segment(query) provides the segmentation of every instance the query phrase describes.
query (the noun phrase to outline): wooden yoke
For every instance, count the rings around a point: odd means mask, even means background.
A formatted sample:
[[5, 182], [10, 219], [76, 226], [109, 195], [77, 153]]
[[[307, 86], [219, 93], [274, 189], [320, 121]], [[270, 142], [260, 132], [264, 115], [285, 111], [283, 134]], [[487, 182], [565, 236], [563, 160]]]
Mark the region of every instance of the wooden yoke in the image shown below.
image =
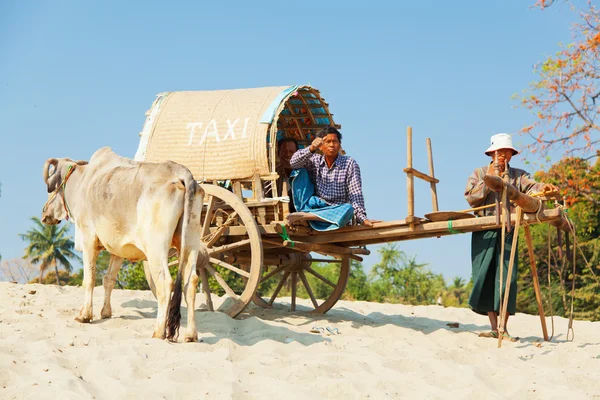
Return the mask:
[[486, 174], [483, 179], [486, 186], [494, 192], [501, 192], [503, 189], [503, 185], [506, 185], [507, 196], [509, 200], [513, 201], [514, 203], [522, 208], [524, 212], [528, 213], [537, 212], [540, 206], [540, 201], [530, 196], [520, 192], [516, 187], [503, 181], [502, 178], [495, 176]]
[[414, 215], [414, 176], [430, 183], [432, 200], [432, 207], [434, 212], [438, 212], [438, 204], [436, 184], [440, 181], [434, 177], [434, 167], [431, 145], [431, 141], [428, 137], [426, 140], [427, 146], [430, 176], [413, 168], [412, 157], [412, 127], [407, 127], [407, 167], [403, 170], [407, 175], [407, 182], [408, 214], [405, 220], [409, 225], [411, 230], [414, 229], [417, 220]]

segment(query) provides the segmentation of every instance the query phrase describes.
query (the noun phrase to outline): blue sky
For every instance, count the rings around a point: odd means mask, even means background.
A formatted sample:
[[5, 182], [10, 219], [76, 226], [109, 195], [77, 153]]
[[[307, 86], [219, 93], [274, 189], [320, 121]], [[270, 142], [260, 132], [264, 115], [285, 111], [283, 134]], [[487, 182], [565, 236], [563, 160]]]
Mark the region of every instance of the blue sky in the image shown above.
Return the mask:
[[[439, 1], [305, 2], [199, 2], [105, 1], [101, 2], [8, 0], [0, 2], [0, 183], [0, 252], [4, 260], [23, 256], [24, 242], [17, 236], [31, 228], [30, 216], [39, 216], [46, 197], [41, 168], [48, 157], [88, 159], [98, 147], [109, 146], [123, 156], [134, 157], [146, 112], [159, 92], [181, 90], [210, 90], [298, 84], [310, 84], [321, 90], [342, 129], [345, 150], [360, 163], [368, 217], [389, 221], [406, 217], [406, 126], [413, 126], [413, 161], [415, 168], [428, 172], [425, 139], [432, 138], [440, 210], [460, 210], [468, 207], [463, 195], [468, 174], [488, 161], [484, 153], [492, 133], [516, 132], [534, 117], [510, 98], [534, 80], [533, 64], [556, 52], [558, 42], [568, 42], [575, 15], [559, 4], [542, 12], [529, 8], [533, 0], [443, 2]], [[402, 242], [399, 248], [447, 278], [470, 275], [470, 234]], [[428, 184], [417, 179], [415, 207], [417, 216], [432, 211]], [[378, 261], [377, 246], [369, 246], [373, 253], [364, 260], [367, 268]], [[527, 138], [515, 136], [515, 143], [523, 148]], [[521, 156], [514, 158], [513, 165], [524, 165]]]

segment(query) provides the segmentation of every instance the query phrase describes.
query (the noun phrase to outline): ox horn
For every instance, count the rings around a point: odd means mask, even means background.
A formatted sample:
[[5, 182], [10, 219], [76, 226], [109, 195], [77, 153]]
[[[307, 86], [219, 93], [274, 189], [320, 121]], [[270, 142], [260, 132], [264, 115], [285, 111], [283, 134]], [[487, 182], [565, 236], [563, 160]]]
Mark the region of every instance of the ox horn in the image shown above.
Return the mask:
[[45, 162], [44, 166], [43, 171], [44, 182], [47, 182], [49, 175], [49, 169], [50, 165], [54, 165], [56, 167], [58, 163], [58, 160], [55, 158], [50, 158]]
[[77, 160], [76, 163], [78, 165], [87, 165], [88, 163], [88, 161], [82, 160]]

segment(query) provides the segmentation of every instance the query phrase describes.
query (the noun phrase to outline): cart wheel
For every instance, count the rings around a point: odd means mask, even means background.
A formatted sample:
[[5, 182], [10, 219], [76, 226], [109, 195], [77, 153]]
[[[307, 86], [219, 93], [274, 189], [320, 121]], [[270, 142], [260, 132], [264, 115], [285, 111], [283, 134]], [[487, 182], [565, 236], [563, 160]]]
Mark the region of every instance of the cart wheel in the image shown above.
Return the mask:
[[[241, 198], [229, 191], [218, 186], [210, 184], [202, 184], [201, 186], [205, 193], [205, 200], [206, 208], [203, 212], [202, 219], [203, 223], [201, 236], [210, 256], [210, 261], [207, 268], [199, 268], [198, 272], [206, 298], [207, 305], [212, 312], [213, 307], [210, 289], [212, 280], [213, 287], [218, 287], [228, 296], [216, 310], [234, 317], [240, 314], [251, 300], [257, 289], [262, 271], [263, 254], [261, 236], [254, 218], [252, 214]], [[230, 227], [238, 229], [245, 228], [245, 235], [231, 235], [227, 234]], [[235, 261], [239, 258], [240, 262]]]
[[[339, 259], [314, 259], [307, 253], [291, 253], [289, 262], [275, 268], [270, 272], [265, 274], [261, 279], [258, 291], [252, 299], [256, 305], [266, 308], [272, 307], [278, 296], [291, 296], [290, 311], [296, 311], [296, 299], [299, 293], [304, 294], [310, 299], [312, 306], [310, 312], [319, 313], [325, 313], [332, 308], [344, 292], [348, 280], [350, 269], [350, 259], [346, 257]], [[320, 272], [314, 269], [316, 262], [321, 263], [325, 269], [336, 268], [338, 273], [337, 281], [329, 279]], [[273, 294], [270, 296], [261, 297], [260, 292], [268, 292]]]
[[[209, 184], [200, 184], [205, 193], [202, 217], [201, 235], [203, 243], [207, 248], [210, 258], [209, 265], [205, 268], [199, 267], [197, 271], [206, 299], [206, 305], [210, 311], [214, 311], [211, 290], [216, 288], [226, 296], [225, 300], [218, 306], [217, 311], [225, 313], [232, 317], [239, 315], [251, 300], [257, 289], [262, 271], [263, 254], [260, 234], [253, 216], [241, 198], [221, 187]], [[144, 262], [144, 269], [150, 288], [156, 298], [155, 286], [146, 262]], [[245, 230], [245, 234], [228, 235], [229, 228]]]

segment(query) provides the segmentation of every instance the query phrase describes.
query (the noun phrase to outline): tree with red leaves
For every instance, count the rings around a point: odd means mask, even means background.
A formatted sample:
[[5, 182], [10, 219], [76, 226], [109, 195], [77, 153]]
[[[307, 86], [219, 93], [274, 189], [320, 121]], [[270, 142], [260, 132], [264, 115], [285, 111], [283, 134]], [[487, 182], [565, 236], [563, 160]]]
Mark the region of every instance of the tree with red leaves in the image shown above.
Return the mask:
[[[598, 119], [600, 114], [600, 11], [590, 1], [586, 10], [578, 10], [568, 1], [564, 1], [579, 14], [580, 21], [573, 25], [573, 43], [561, 47], [557, 53], [536, 65], [535, 70], [540, 79], [532, 84], [519, 99], [522, 105], [532, 111], [536, 117], [536, 121], [522, 129], [522, 133], [531, 136], [534, 141], [527, 147], [531, 152], [545, 155], [552, 149], [560, 149], [563, 155], [580, 157], [586, 160], [591, 160], [600, 154], [598, 147], [600, 143]], [[554, 0], [538, 0], [535, 6], [542, 10], [554, 4]]]

